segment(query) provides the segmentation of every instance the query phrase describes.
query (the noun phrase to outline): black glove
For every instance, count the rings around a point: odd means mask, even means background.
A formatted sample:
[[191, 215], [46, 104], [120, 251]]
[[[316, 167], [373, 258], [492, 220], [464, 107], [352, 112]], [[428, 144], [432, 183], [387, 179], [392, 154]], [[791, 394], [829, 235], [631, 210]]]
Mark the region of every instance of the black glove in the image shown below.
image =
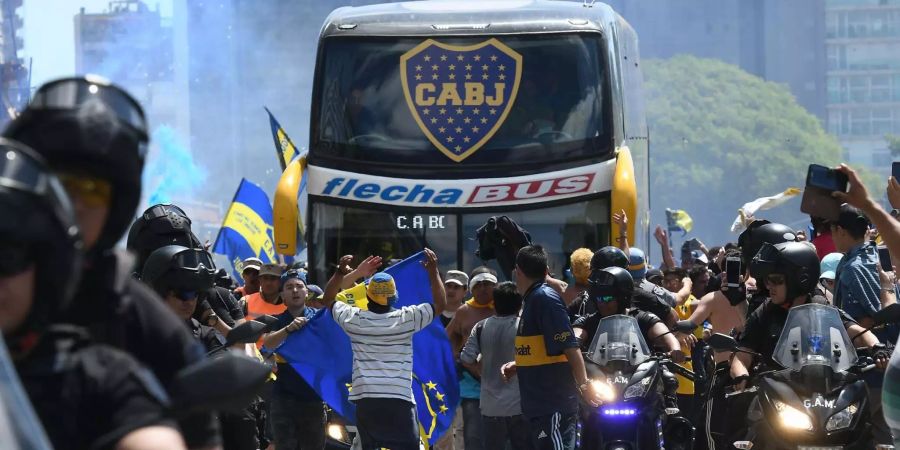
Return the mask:
[[213, 312], [211, 307], [208, 301], [204, 299], [204, 300], [198, 302], [192, 317], [202, 324], [206, 325], [206, 318]]
[[879, 343], [872, 347], [872, 356], [874, 360], [884, 359], [889, 360], [894, 350], [894, 345]]

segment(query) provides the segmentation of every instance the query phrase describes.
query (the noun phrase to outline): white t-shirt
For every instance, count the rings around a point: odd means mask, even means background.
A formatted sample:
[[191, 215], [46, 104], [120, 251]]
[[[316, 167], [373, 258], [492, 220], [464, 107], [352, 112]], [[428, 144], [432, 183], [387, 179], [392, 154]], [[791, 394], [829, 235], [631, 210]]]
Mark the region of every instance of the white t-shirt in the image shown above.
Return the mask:
[[353, 366], [352, 385], [349, 397], [351, 401], [363, 398], [395, 398], [415, 403], [411, 387], [413, 363], [412, 338], [413, 334], [429, 325], [434, 317], [434, 309], [432, 304], [428, 303], [405, 307], [383, 314], [378, 314], [336, 301], [332, 309], [333, 318], [350, 338], [353, 352]]

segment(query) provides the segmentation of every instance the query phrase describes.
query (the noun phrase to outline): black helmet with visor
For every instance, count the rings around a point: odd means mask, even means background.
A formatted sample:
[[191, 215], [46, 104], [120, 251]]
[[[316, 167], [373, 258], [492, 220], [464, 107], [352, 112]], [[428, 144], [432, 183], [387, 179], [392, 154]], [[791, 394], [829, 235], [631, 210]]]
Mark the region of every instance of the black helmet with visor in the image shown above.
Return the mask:
[[203, 249], [186, 247], [175, 245], [168, 245], [155, 250], [147, 259], [142, 272], [141, 280], [164, 298], [170, 289], [179, 292], [187, 291], [199, 293], [211, 289], [214, 285], [216, 274], [216, 269], [210, 254]]
[[140, 199], [142, 171], [148, 143], [147, 125], [143, 110], [135, 99], [122, 89], [99, 77], [84, 76], [60, 79], [43, 84], [34, 94], [30, 103], [17, 118], [9, 123], [2, 135], [26, 144], [42, 155], [55, 171], [77, 177], [96, 178], [110, 183], [109, 214], [99, 239], [94, 248], [101, 251], [112, 248], [124, 233], [132, 219]]
[[751, 275], [757, 279], [757, 283], [762, 283], [771, 275], [782, 275], [786, 286], [786, 299], [790, 301], [805, 294], [811, 294], [817, 284], [820, 273], [820, 264], [816, 251], [810, 244], [801, 242], [786, 242], [777, 244], [764, 243], [752, 261], [750, 268]]

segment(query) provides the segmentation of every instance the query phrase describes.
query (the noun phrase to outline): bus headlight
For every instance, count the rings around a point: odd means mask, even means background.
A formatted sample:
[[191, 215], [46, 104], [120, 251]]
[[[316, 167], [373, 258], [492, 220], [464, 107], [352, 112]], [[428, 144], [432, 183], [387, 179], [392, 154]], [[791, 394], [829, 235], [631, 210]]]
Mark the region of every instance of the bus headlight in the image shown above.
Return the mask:
[[833, 431], [849, 427], [853, 417], [855, 414], [858, 408], [856, 404], [852, 404], [831, 416], [826, 424], [826, 431]]
[[592, 389], [599, 399], [605, 402], [611, 402], [615, 400], [616, 396], [615, 390], [606, 382], [595, 379], [591, 379], [590, 382]]
[[782, 427], [789, 429], [811, 431], [813, 428], [812, 422], [809, 416], [805, 413], [795, 408], [776, 400], [774, 404], [779, 416]]
[[327, 424], [327, 433], [330, 438], [340, 442], [349, 444], [350, 440], [347, 431], [343, 425], [332, 423]]

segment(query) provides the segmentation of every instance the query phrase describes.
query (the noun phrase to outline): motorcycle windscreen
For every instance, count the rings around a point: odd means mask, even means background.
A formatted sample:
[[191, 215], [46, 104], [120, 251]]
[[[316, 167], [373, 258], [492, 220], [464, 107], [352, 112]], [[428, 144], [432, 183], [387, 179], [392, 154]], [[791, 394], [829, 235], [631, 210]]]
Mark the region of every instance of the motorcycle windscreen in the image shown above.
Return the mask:
[[601, 366], [605, 366], [614, 361], [623, 361], [632, 366], [638, 365], [650, 357], [649, 350], [635, 318], [627, 315], [614, 315], [602, 319], [599, 323], [587, 355], [590, 360]]
[[838, 310], [830, 306], [815, 304], [808, 304], [791, 308], [783, 330], [776, 345], [773, 356], [775, 361], [787, 369], [798, 370], [807, 365], [828, 365], [836, 372], [845, 371], [856, 363], [858, 357], [844, 326]]

